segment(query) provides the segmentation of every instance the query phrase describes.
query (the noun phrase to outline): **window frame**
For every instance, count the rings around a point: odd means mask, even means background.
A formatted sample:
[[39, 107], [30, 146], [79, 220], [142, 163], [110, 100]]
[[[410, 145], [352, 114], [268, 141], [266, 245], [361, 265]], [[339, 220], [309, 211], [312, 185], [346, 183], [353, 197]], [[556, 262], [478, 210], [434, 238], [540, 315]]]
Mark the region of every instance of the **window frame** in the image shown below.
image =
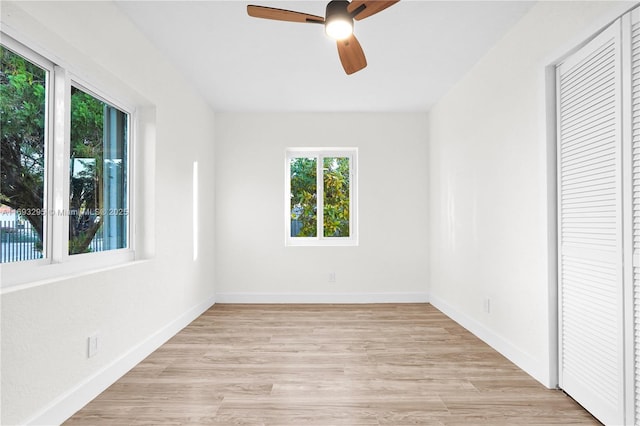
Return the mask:
[[[68, 102], [65, 113], [69, 114], [68, 118], [65, 116], [65, 123], [69, 123], [68, 128], [70, 130], [70, 122], [71, 88], [74, 87], [92, 96], [100, 101], [118, 109], [127, 115], [127, 122], [126, 171], [127, 180], [126, 189], [127, 220], [126, 239], [126, 247], [96, 252], [77, 254], [72, 255], [68, 253], [69, 233], [69, 223], [68, 216], [65, 216], [65, 229], [64, 233], [68, 243], [64, 246], [65, 250], [65, 258], [70, 260], [82, 256], [86, 257], [95, 256], [113, 257], [115, 259], [121, 258], [124, 253], [124, 258], [128, 258], [128, 253], [133, 251], [133, 246], [132, 219], [133, 215], [131, 207], [132, 203], [132, 185], [131, 180], [133, 169], [132, 152], [132, 142], [133, 134], [132, 130], [133, 114], [134, 109], [116, 100], [112, 97], [106, 95], [79, 77], [71, 74], [69, 76], [69, 83], [65, 90]], [[71, 142], [70, 131], [65, 134], [65, 145], [64, 149], [66, 162], [63, 168], [66, 172], [66, 182], [64, 182], [65, 196], [65, 209], [69, 212], [70, 182], [70, 164]]]
[[[2, 39], [1, 45], [15, 54], [21, 56], [44, 70], [46, 75], [44, 134], [44, 173], [43, 204], [42, 209], [47, 212], [50, 208], [50, 201], [53, 190], [53, 180], [50, 173], [53, 169], [53, 158], [51, 147], [54, 137], [53, 127], [54, 119], [54, 96], [55, 74], [55, 64], [41, 55], [9, 36], [0, 32]], [[43, 216], [43, 254], [42, 258], [8, 263], [0, 263], [4, 269], [9, 265], [20, 264], [28, 264], [30, 267], [49, 264], [51, 263], [52, 244], [51, 239], [50, 225], [51, 219], [48, 214]], [[24, 273], [22, 270], [17, 273]]]
[[[358, 179], [357, 166], [358, 148], [354, 147], [336, 148], [287, 148], [285, 155], [285, 180], [284, 203], [284, 218], [285, 246], [359, 246], [358, 233]], [[290, 161], [295, 158], [316, 158], [316, 198], [317, 202], [316, 209], [317, 230], [316, 237], [291, 237], [291, 180]], [[349, 237], [324, 237], [324, 158], [336, 158], [349, 158]]]
[[[135, 209], [135, 141], [137, 130], [137, 109], [122, 97], [122, 88], [115, 87], [111, 91], [108, 84], [101, 85], [83, 77], [69, 64], [59, 65], [2, 31], [2, 46], [32, 62], [47, 72], [45, 131], [45, 182], [43, 208], [45, 212], [43, 226], [43, 257], [39, 259], [1, 263], [2, 277], [0, 287], [3, 291], [16, 285], [43, 281], [128, 263], [136, 260], [135, 251], [136, 242], [135, 237], [136, 218]], [[99, 100], [119, 109], [128, 115], [126, 154], [127, 158], [127, 181], [126, 185], [127, 219], [127, 244], [125, 248], [71, 255], [69, 253], [69, 216], [63, 212], [69, 212], [70, 173], [71, 131], [71, 86], [84, 91]]]

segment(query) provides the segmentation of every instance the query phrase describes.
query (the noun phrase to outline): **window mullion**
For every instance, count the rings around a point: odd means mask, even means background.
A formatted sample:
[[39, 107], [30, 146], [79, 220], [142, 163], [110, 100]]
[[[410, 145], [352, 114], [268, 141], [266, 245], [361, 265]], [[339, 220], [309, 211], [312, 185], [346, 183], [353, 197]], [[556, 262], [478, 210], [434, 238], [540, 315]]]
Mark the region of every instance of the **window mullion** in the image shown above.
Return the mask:
[[322, 155], [318, 155], [317, 159], [316, 170], [316, 175], [317, 215], [317, 239], [324, 239], [324, 184], [323, 170], [324, 158]]
[[356, 235], [354, 227], [355, 222], [355, 206], [356, 194], [354, 190], [354, 167], [355, 169], [354, 161], [354, 157], [351, 153], [348, 157], [349, 159], [349, 235], [351, 236]]
[[51, 207], [49, 212], [51, 243], [51, 258], [53, 263], [62, 262], [67, 256], [68, 248], [69, 182], [70, 124], [70, 80], [67, 71], [59, 66], [54, 68], [54, 110], [52, 156], [52, 170], [50, 175], [52, 179], [52, 194]]
[[285, 224], [285, 246], [291, 237], [291, 218], [292, 214], [291, 185], [291, 158], [288, 152], [285, 158], [285, 171], [284, 175], [285, 179], [285, 190], [284, 192], [285, 210], [284, 220]]
[[52, 66], [47, 69], [46, 82], [46, 93], [45, 132], [45, 142], [44, 146], [45, 152], [45, 163], [43, 209], [43, 257], [51, 263], [52, 255], [52, 233], [51, 228], [52, 218], [50, 212], [52, 205], [50, 194], [53, 194], [53, 184], [52, 173], [54, 166], [52, 144], [54, 133], [54, 127], [53, 123], [55, 115], [54, 112], [54, 103], [55, 67]]

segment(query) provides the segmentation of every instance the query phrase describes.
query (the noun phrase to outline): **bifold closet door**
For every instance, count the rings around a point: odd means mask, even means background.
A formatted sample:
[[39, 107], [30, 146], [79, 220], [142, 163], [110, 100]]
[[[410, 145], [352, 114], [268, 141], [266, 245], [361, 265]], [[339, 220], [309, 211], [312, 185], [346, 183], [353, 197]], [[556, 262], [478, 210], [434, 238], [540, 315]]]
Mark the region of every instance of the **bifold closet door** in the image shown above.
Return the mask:
[[622, 240], [622, 113], [620, 23], [618, 21], [557, 67], [558, 117], [558, 171], [559, 305], [560, 387], [605, 424], [624, 425], [624, 334]]

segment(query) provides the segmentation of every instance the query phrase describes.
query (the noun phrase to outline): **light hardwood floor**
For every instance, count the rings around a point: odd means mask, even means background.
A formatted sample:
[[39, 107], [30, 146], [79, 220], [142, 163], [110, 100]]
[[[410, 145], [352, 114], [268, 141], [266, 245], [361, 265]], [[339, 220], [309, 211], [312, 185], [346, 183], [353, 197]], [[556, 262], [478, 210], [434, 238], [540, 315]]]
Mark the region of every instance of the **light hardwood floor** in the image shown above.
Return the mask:
[[592, 416], [560, 391], [547, 389], [492, 349], [429, 304], [337, 305], [221, 305], [217, 304], [196, 320], [67, 421], [67, 425], [172, 424], [253, 425], [495, 425], [599, 424]]

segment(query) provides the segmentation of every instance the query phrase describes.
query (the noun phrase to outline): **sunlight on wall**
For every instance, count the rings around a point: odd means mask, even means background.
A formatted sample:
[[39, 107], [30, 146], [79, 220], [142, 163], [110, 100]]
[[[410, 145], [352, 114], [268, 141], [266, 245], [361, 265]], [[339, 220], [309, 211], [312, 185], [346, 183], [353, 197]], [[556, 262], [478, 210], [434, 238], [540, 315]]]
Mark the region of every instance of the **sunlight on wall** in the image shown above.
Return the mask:
[[193, 231], [193, 259], [195, 262], [198, 258], [199, 234], [198, 199], [199, 190], [198, 187], [198, 162], [194, 160], [193, 165], [193, 202], [192, 209]]

